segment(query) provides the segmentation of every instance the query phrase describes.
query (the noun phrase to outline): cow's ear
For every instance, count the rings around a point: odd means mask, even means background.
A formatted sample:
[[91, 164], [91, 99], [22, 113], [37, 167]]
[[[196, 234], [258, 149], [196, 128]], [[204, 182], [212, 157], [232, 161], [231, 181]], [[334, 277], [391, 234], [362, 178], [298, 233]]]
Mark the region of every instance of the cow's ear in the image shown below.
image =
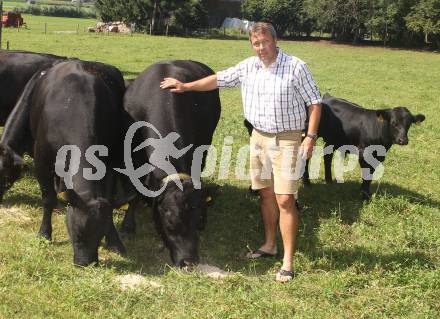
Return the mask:
[[420, 123], [424, 121], [425, 120], [425, 116], [422, 114], [418, 114], [414, 116], [413, 117], [413, 123], [419, 124]]
[[390, 119], [390, 110], [388, 109], [385, 109], [381, 110], [377, 110], [376, 113], [378, 122], [389, 121]]

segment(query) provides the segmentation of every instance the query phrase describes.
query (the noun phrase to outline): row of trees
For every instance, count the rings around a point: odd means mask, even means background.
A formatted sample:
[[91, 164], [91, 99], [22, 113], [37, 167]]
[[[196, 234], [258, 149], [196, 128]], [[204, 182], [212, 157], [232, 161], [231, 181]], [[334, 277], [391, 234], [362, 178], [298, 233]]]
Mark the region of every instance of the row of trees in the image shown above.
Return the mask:
[[138, 30], [146, 30], [151, 29], [152, 32], [162, 32], [167, 26], [171, 26], [176, 30], [189, 29], [191, 30], [207, 26], [208, 22], [207, 17], [207, 12], [204, 5], [203, 0], [96, 0], [96, 8], [101, 18], [104, 22], [115, 21], [123, 21], [135, 24]]
[[243, 16], [252, 20], [267, 20], [272, 21], [281, 34], [299, 36], [304, 34], [308, 36], [313, 32], [329, 33], [335, 40], [357, 42], [366, 38], [371, 40], [378, 39], [400, 45], [412, 46], [430, 43], [440, 48], [440, 0], [244, 0], [243, 5]]
[[[242, 18], [254, 21], [269, 21], [273, 23], [281, 36], [310, 36], [314, 33], [330, 34], [335, 40], [357, 42], [367, 39], [372, 40], [380, 40], [386, 43], [408, 46], [422, 46], [428, 44], [440, 48], [440, 0], [242, 0]], [[207, 0], [96, 0], [97, 10], [103, 21], [120, 20], [136, 24], [139, 29], [150, 29], [154, 32], [159, 32], [167, 26], [172, 26], [175, 30], [196, 29], [208, 26]]]

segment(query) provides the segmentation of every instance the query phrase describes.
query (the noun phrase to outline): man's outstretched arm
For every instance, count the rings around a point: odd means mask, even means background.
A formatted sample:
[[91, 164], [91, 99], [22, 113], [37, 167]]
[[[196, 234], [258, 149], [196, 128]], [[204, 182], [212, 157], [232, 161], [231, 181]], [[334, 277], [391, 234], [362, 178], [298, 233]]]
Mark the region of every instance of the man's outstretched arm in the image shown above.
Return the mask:
[[165, 89], [170, 89], [171, 92], [180, 93], [187, 91], [209, 91], [213, 90], [217, 88], [217, 76], [218, 75], [214, 74], [192, 82], [187, 83], [183, 83], [176, 79], [167, 77], [160, 83], [160, 88]]

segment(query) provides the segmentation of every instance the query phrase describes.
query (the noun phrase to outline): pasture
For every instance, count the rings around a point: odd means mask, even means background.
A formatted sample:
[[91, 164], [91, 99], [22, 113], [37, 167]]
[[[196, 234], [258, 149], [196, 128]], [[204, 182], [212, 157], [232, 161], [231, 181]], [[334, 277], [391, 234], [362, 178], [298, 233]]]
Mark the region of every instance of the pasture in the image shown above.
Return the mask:
[[[312, 181], [312, 187], [300, 189], [300, 200], [305, 209], [301, 214], [295, 266], [298, 276], [287, 284], [275, 283], [274, 276], [281, 263], [272, 259], [249, 261], [244, 258], [245, 253], [262, 243], [262, 226], [260, 221], [258, 200], [248, 195], [249, 181], [236, 180], [233, 162], [226, 179], [218, 178], [218, 157], [216, 174], [204, 180], [221, 186], [209, 213], [207, 227], [201, 235], [200, 260], [235, 273], [224, 280], [215, 280], [196, 273], [190, 273], [168, 267], [169, 256], [154, 228], [150, 208], [138, 212], [138, 232], [135, 237], [123, 239], [129, 254], [124, 258], [100, 248], [100, 266], [82, 269], [72, 265], [72, 251], [65, 225], [65, 208], [61, 203], [53, 218], [53, 242], [42, 241], [35, 236], [41, 220], [41, 197], [32, 169], [7, 192], [0, 208], [0, 318], [307, 318], [438, 318], [440, 314], [440, 117], [439, 111], [440, 55], [435, 53], [367, 47], [357, 47], [320, 42], [279, 41], [279, 46], [285, 51], [307, 61], [322, 92], [345, 98], [369, 108], [407, 106], [413, 114], [424, 113], [426, 121], [409, 129], [409, 146], [393, 146], [386, 158], [383, 178], [371, 185], [376, 194], [368, 204], [359, 200], [360, 172], [358, 168], [345, 175], [345, 183], [325, 185], [322, 178]], [[205, 63], [216, 71], [226, 68], [253, 54], [247, 40], [221, 40], [114, 34], [59, 34], [31, 28], [27, 30], [3, 29], [3, 41], [10, 41], [12, 49], [35, 51], [109, 63], [119, 68], [126, 78], [134, 78], [151, 63], [168, 59], [191, 59]], [[247, 143], [247, 134], [242, 124], [241, 96], [238, 89], [221, 91], [222, 115], [214, 137], [214, 144], [220, 156], [225, 137], [233, 138], [233, 160], [237, 155], [238, 149]], [[133, 288], [123, 288], [118, 280], [120, 275], [142, 274], [143, 284]], [[24, 16], [30, 25], [40, 19], [55, 22], [60, 18]], [[68, 19], [66, 23], [88, 25], [92, 20]], [[119, 225], [124, 213], [118, 212], [116, 220]]]

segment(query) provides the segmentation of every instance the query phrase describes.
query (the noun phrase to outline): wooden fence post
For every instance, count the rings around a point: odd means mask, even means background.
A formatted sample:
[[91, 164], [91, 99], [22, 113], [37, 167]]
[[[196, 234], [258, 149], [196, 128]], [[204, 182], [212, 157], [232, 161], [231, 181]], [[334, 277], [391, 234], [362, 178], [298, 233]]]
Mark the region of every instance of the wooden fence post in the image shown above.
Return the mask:
[[10, 48], [10, 43], [8, 40], [6, 44], [6, 49], [9, 50]]
[[79, 34], [79, 28], [80, 28], [79, 24], [77, 24], [77, 34]]
[[44, 27], [44, 33], [47, 34], [47, 22], [45, 22]]

